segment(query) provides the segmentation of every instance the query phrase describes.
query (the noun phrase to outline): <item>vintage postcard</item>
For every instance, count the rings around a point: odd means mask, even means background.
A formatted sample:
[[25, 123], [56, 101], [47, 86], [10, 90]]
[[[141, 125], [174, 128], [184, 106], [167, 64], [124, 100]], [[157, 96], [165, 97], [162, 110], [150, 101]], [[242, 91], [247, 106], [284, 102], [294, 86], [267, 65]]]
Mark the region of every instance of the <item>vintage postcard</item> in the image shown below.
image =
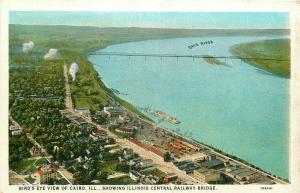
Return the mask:
[[[1, 92], [5, 93], [7, 113], [3, 117], [1, 126], [7, 135], [3, 135], [5, 143], [1, 143], [1, 148], [7, 153], [1, 163], [5, 169], [1, 173], [7, 180], [1, 182], [1, 191], [8, 192], [86, 191], [93, 192], [135, 191], [140, 192], [212, 191], [221, 192], [264, 192], [300, 191], [296, 188], [299, 172], [295, 155], [299, 148], [293, 145], [299, 144], [297, 121], [297, 94], [294, 90], [297, 80], [296, 47], [296, 18], [291, 3], [287, 3], [280, 9], [197, 10], [193, 9], [177, 10], [160, 9], [146, 10], [108, 9], [80, 9], [82, 1], [75, 5], [77, 9], [69, 9], [67, 1], [55, 4], [58, 9], [32, 8], [19, 3], [5, 4], [7, 8], [2, 12], [5, 32], [4, 42], [8, 48], [1, 50], [1, 56], [6, 54], [5, 73], [7, 85]], [[177, 2], [174, 7], [182, 5]]]

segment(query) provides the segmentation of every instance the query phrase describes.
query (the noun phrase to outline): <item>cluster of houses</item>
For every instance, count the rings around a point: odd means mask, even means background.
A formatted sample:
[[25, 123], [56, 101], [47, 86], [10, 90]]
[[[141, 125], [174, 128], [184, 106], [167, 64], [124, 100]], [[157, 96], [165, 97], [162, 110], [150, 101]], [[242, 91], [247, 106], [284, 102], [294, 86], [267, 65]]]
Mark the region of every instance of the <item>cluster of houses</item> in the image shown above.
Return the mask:
[[87, 124], [88, 124], [85, 119], [84, 119], [80, 116], [74, 114], [66, 110], [60, 110], [61, 115], [65, 116], [66, 117], [77, 124], [81, 126], [83, 126]]
[[[189, 144], [177, 139], [164, 140], [159, 144], [152, 146], [147, 146], [139, 140], [134, 137], [129, 137], [128, 140], [156, 155], [162, 159], [165, 159], [165, 151], [172, 152], [175, 156], [172, 162], [178, 169], [183, 171], [187, 174], [192, 176], [200, 182], [205, 183], [219, 182], [225, 174], [227, 177], [232, 179], [233, 183], [245, 184], [250, 183], [255, 183], [260, 179], [261, 175], [254, 171], [240, 166], [231, 164], [228, 160], [218, 157], [210, 150]], [[142, 159], [130, 149], [123, 149], [116, 144], [108, 144], [104, 147], [98, 147], [104, 150], [108, 148], [110, 153], [122, 152], [118, 157], [119, 161], [127, 165], [130, 169], [128, 174], [131, 179], [138, 183], [146, 184], [169, 183], [176, 183], [177, 177], [175, 174], [166, 174], [163, 179], [162, 179], [150, 172], [156, 169], [153, 164], [153, 161], [149, 159]], [[109, 119], [109, 124], [115, 127], [114, 131], [123, 134], [134, 134], [139, 129], [136, 126], [134, 118], [129, 116], [126, 111], [119, 106], [104, 106], [103, 111], [97, 111], [95, 115], [91, 115], [88, 109], [76, 109], [75, 111], [81, 115], [88, 117], [93, 116], [101, 116]], [[99, 129], [90, 133], [91, 139], [95, 141], [102, 141], [109, 140], [105, 129]], [[88, 124], [82, 117], [66, 112], [60, 112], [75, 122], [80, 125], [84, 125]], [[178, 161], [181, 156], [185, 154], [191, 154], [196, 152], [201, 152], [204, 156], [200, 159]], [[76, 158], [77, 163], [84, 163], [84, 168], [88, 169], [90, 160], [88, 151], [85, 156]], [[159, 134], [154, 132], [154, 135], [159, 138]], [[101, 157], [101, 152], [99, 156]]]
[[10, 133], [11, 131], [11, 135], [20, 135], [22, 132], [22, 130], [19, 126], [15, 125], [10, 125], [9, 128]]
[[129, 177], [134, 181], [137, 183], [143, 184], [147, 184], [151, 185], [152, 184], [165, 183], [169, 183], [173, 181], [177, 180], [177, 176], [175, 174], [169, 175], [165, 175], [163, 179], [161, 176], [156, 175], [154, 171], [157, 170], [152, 160], [150, 159], [142, 159], [139, 155], [135, 154], [134, 153], [132, 149], [124, 148], [121, 155], [119, 156], [119, 160], [120, 162], [124, 162], [130, 167], [129, 172]]
[[51, 164], [47, 164], [39, 168], [38, 169], [36, 172], [36, 184], [47, 184], [51, 182], [49, 181], [53, 181], [56, 180], [58, 176], [57, 167]]
[[32, 157], [33, 156], [34, 157], [41, 156], [42, 152], [41, 148], [35, 145], [31, 147], [29, 151]]

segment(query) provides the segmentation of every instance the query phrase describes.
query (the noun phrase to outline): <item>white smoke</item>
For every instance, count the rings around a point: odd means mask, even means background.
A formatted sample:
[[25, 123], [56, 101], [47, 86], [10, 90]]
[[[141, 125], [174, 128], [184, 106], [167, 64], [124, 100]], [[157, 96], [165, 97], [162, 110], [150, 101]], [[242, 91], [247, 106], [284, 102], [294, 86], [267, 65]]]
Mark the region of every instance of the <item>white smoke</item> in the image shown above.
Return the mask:
[[70, 67], [69, 72], [71, 75], [73, 79], [71, 80], [75, 81], [76, 77], [76, 74], [78, 70], [78, 65], [74, 62], [73, 62]]
[[34, 44], [32, 41], [27, 42], [23, 43], [23, 49], [22, 49], [24, 53], [28, 53], [32, 48], [33, 50]]
[[47, 52], [44, 56], [44, 59], [50, 59], [56, 56], [57, 54], [57, 49], [51, 48], [50, 50], [49, 48], [48, 54]]

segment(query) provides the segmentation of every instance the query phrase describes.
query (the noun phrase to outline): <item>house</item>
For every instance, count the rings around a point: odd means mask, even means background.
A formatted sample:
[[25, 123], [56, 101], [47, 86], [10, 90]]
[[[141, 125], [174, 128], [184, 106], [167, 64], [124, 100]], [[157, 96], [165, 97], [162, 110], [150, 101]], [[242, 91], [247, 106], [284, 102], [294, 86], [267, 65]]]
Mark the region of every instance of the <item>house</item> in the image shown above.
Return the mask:
[[139, 165], [143, 168], [146, 168], [154, 166], [153, 165], [153, 161], [150, 159], [146, 159], [141, 161], [140, 161]]
[[121, 147], [119, 147], [109, 150], [109, 153], [113, 154], [118, 153], [121, 149]]
[[124, 148], [123, 151], [123, 155], [126, 156], [132, 156], [133, 154], [133, 150], [128, 148]]
[[107, 134], [105, 130], [100, 129], [96, 131], [91, 133], [90, 136], [94, 141], [101, 140], [106, 140], [108, 138]]
[[80, 155], [79, 157], [75, 159], [78, 163], [82, 163], [83, 161], [83, 159]]
[[85, 151], [87, 155], [91, 155], [89, 154], [91, 153], [87, 148], [86, 151]]
[[136, 165], [136, 162], [134, 160], [130, 160], [126, 162], [127, 165], [132, 167], [132, 166]]
[[201, 182], [205, 183], [218, 181], [220, 178], [220, 174], [219, 172], [214, 170], [210, 170], [206, 168], [199, 168], [201, 169], [194, 170], [193, 174], [195, 178]]
[[84, 155], [84, 160], [86, 161], [91, 159], [87, 154], [85, 157]]
[[20, 130], [14, 130], [16, 131], [12, 131], [11, 134], [15, 136], [16, 135], [20, 135], [22, 131]]
[[89, 109], [87, 108], [79, 108], [75, 109], [75, 111], [76, 112], [85, 117], [89, 119], [91, 118], [91, 114]]
[[103, 157], [103, 153], [101, 151], [98, 155], [98, 156], [101, 160]]
[[222, 160], [216, 159], [214, 159], [212, 160], [201, 163], [200, 162], [200, 166], [206, 168], [210, 169], [214, 168], [217, 169], [215, 168], [220, 168], [224, 167], [224, 162]]
[[10, 125], [9, 130], [12, 131], [19, 130], [19, 127], [14, 125]]
[[109, 117], [116, 117], [122, 114], [123, 113], [121, 109], [118, 107], [104, 107], [104, 114], [105, 112], [108, 116]]
[[119, 115], [118, 119], [120, 123], [127, 123], [131, 120], [129, 116], [123, 115]]
[[259, 174], [257, 172], [250, 170], [246, 168], [233, 167], [225, 170], [226, 174], [230, 177], [235, 178], [241, 181], [247, 181], [254, 182], [258, 180]]
[[100, 184], [100, 180], [92, 180], [91, 183], [94, 184]]
[[169, 183], [174, 181], [177, 180], [178, 176], [174, 173], [169, 173], [165, 175], [164, 180], [165, 183]]
[[60, 149], [56, 144], [53, 148], [54, 151], [58, 151]]
[[83, 168], [88, 169], [90, 168], [90, 164], [89, 163], [85, 163], [83, 166]]
[[45, 165], [44, 167], [40, 168], [36, 171], [36, 177], [37, 175], [36, 182], [38, 184], [46, 184], [50, 182], [52, 180], [56, 179], [57, 177], [57, 168], [56, 168], [52, 165]]
[[110, 144], [104, 145], [104, 148], [107, 149], [112, 149], [118, 147], [119, 147], [119, 145], [115, 143], [116, 144]]
[[134, 159], [133, 157], [133, 161], [138, 162], [142, 161], [141, 160], [141, 158], [138, 154], [137, 157], [136, 155]]
[[120, 162], [122, 162], [126, 160], [120, 156], [118, 156], [119, 163]]
[[151, 185], [156, 184], [159, 180], [159, 179], [153, 176], [146, 176], [143, 180], [144, 182], [143, 183]]
[[90, 110], [87, 108], [78, 108], [74, 110], [76, 111], [74, 112], [77, 112], [81, 114], [91, 115], [90, 114]]
[[129, 134], [133, 134], [135, 130], [134, 128], [118, 128], [114, 130], [119, 133]]
[[96, 111], [95, 114], [97, 116], [106, 117], [107, 115], [105, 112], [101, 111]]
[[202, 152], [205, 156], [205, 159], [210, 161], [211, 160], [217, 159], [216, 158], [216, 154], [212, 153], [210, 150], [206, 150]]
[[72, 120], [79, 125], [83, 125], [88, 124], [82, 117], [75, 117], [77, 118], [73, 118]]
[[34, 156], [40, 156], [41, 154], [41, 148], [34, 146], [31, 148], [30, 147], [30, 151], [29, 149], [31, 155]]
[[135, 171], [131, 171], [130, 173], [129, 171], [129, 176], [134, 182], [135, 180], [135, 182], [140, 180], [141, 176], [141, 174], [139, 174], [139, 173]]

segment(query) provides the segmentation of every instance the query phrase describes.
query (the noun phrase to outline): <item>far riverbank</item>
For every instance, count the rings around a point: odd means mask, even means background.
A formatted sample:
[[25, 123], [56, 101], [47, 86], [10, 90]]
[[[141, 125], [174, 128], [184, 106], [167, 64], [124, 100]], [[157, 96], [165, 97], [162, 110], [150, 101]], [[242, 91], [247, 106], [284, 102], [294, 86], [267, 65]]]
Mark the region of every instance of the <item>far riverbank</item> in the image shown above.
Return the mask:
[[289, 78], [290, 76], [290, 39], [275, 39], [273, 40], [268, 40], [249, 42], [237, 44], [230, 47], [231, 53], [238, 57], [243, 58], [257, 58], [255, 59], [242, 59], [246, 62], [257, 67], [277, 75]]

